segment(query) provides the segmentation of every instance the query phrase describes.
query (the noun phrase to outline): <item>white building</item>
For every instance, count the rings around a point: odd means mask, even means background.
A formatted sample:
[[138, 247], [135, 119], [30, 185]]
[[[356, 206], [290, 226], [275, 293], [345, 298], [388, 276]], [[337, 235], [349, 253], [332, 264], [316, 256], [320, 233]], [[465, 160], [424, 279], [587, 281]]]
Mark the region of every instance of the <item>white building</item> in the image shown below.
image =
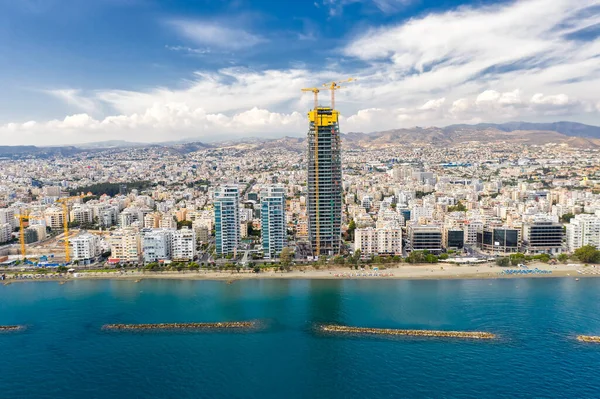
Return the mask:
[[13, 229], [12, 225], [9, 223], [2, 223], [4, 224], [0, 224], [0, 243], [4, 243], [9, 241], [12, 237], [12, 233]]
[[93, 259], [101, 253], [100, 238], [92, 234], [86, 232], [74, 237], [69, 240], [71, 247], [71, 256], [73, 260], [84, 261], [89, 261]]
[[369, 227], [355, 230], [355, 250], [361, 250], [361, 257], [367, 257], [373, 255], [402, 255], [402, 230], [400, 226], [395, 227], [376, 228]]
[[15, 228], [19, 226], [17, 219], [15, 219], [15, 210], [11, 208], [0, 208], [0, 225], [6, 224], [10, 224], [12, 228]]
[[142, 249], [144, 261], [146, 263], [156, 262], [162, 260], [170, 260], [172, 256], [172, 249], [174, 229], [146, 229], [142, 231]]
[[70, 215], [70, 221], [75, 222], [81, 224], [89, 224], [93, 223], [93, 210], [87, 206], [75, 205], [73, 209], [71, 210]]
[[182, 228], [184, 229], [174, 231], [172, 237], [172, 259], [176, 261], [192, 261], [196, 254], [196, 237], [195, 230], [187, 228]]
[[570, 220], [570, 223], [566, 225], [566, 231], [567, 251], [572, 252], [583, 246], [590, 245], [600, 249], [600, 216], [597, 216], [585, 214], [579, 214]]

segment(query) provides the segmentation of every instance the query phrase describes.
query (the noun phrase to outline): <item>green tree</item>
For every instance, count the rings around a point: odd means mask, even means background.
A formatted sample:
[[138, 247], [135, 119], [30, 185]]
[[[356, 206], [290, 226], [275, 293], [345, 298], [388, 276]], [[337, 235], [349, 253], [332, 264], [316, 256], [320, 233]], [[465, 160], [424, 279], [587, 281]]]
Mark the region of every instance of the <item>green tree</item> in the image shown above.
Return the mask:
[[289, 270], [289, 268], [293, 259], [293, 252], [290, 247], [287, 247], [283, 248], [280, 254], [280, 259], [281, 263], [284, 268], [284, 269]]
[[445, 260], [449, 258], [449, 255], [446, 253], [442, 253], [444, 254], [440, 254], [439, 257], [440, 260]]
[[595, 247], [591, 245], [587, 245], [575, 250], [574, 254], [577, 259], [582, 262], [589, 263], [600, 263], [600, 252]]
[[514, 266], [525, 262], [525, 255], [521, 253], [510, 254], [510, 263]]
[[347, 231], [348, 237], [350, 241], [353, 241], [356, 228], [356, 224], [354, 220], [352, 220], [354, 219], [350, 220]]
[[426, 254], [422, 251], [412, 251], [407, 258], [407, 262], [415, 264], [416, 263], [424, 263]]
[[558, 255], [557, 259], [562, 263], [567, 263], [567, 262], [569, 258], [567, 254], [561, 253], [563, 254]]
[[186, 220], [182, 220], [184, 221], [178, 221], [177, 224], [177, 229], [182, 229], [183, 227], [192, 228], [192, 221]]
[[438, 257], [432, 254], [426, 254], [425, 257], [425, 261], [428, 263], [437, 263], [438, 261]]
[[572, 213], [565, 213], [567, 214], [563, 214], [561, 217], [562, 222], [567, 223], [569, 223], [570, 219], [574, 218], [575, 215]]
[[511, 261], [510, 262], [510, 258], [506, 257], [496, 258], [496, 263], [498, 266], [505, 267], [509, 266]]

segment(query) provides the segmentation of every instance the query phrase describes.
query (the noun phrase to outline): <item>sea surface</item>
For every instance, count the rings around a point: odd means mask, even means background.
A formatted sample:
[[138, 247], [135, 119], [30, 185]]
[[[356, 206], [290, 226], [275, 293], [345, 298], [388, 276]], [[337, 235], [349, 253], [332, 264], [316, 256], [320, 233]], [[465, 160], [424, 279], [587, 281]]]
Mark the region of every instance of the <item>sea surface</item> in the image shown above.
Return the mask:
[[[576, 334], [600, 335], [600, 278], [548, 278], [539, 279], [384, 281], [352, 280], [253, 280], [233, 282], [168, 280], [114, 281], [29, 282], [0, 287], [0, 324], [20, 324], [28, 326], [23, 332], [0, 334], [0, 398], [444, 398], [600, 398], [600, 345], [576, 342]], [[323, 323], [370, 327], [489, 331], [501, 336], [497, 341], [468, 341], [434, 338], [335, 336], [320, 334], [315, 327]], [[100, 328], [107, 323], [208, 322], [262, 320], [263, 330], [252, 332], [107, 332]]]

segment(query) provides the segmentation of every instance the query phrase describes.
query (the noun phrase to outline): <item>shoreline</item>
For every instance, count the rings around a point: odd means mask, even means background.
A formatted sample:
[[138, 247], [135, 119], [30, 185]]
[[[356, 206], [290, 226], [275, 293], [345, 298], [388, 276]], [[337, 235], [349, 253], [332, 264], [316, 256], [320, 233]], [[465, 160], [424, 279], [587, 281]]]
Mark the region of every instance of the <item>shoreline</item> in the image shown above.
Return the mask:
[[[516, 266], [504, 268], [494, 265], [463, 266], [434, 264], [420, 265], [403, 265], [396, 267], [392, 267], [377, 271], [367, 269], [363, 271], [353, 270], [347, 267], [333, 267], [329, 269], [301, 271], [295, 270], [288, 272], [266, 272], [258, 273], [244, 272], [238, 273], [209, 271], [193, 272], [146, 272], [139, 271], [117, 272], [77, 272], [67, 277], [16, 279], [9, 274], [9, 278], [3, 281], [4, 286], [19, 282], [57, 281], [64, 282], [83, 280], [121, 280], [138, 282], [142, 280], [192, 280], [225, 281], [231, 284], [239, 280], [277, 280], [300, 279], [335, 280], [455, 280], [460, 279], [469, 280], [474, 279], [557, 278], [573, 277], [578, 278], [600, 277], [600, 274], [590, 273], [600, 269], [591, 266], [584, 268], [583, 264], [577, 266], [538, 264], [528, 265], [531, 270], [538, 269], [544, 273], [538, 274], [501, 274], [505, 270], [517, 270]], [[33, 272], [21, 274], [37, 275]], [[583, 273], [577, 272], [584, 270], [589, 273]]]

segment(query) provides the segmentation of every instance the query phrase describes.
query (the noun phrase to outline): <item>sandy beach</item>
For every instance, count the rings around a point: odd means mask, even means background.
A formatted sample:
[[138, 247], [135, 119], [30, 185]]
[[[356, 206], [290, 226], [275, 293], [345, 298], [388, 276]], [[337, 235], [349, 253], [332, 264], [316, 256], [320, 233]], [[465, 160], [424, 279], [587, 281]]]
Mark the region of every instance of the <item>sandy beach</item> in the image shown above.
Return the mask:
[[350, 269], [349, 267], [333, 267], [316, 270], [309, 268], [305, 270], [294, 270], [289, 272], [271, 271], [256, 273], [249, 271], [234, 272], [200, 271], [184, 271], [180, 272], [172, 271], [159, 272], [141, 271], [111, 271], [93, 272], [83, 271], [70, 274], [67, 278], [63, 277], [54, 278], [44, 277], [31, 272], [24, 272], [20, 273], [33, 275], [34, 279], [15, 279], [13, 274], [7, 274], [7, 279], [4, 283], [28, 281], [99, 279], [131, 280], [154, 279], [217, 280], [266, 279], [366, 279], [373, 280], [406, 279], [481, 279], [571, 277], [575, 278], [594, 277], [600, 275], [600, 267], [578, 265], [550, 265], [543, 263], [536, 263], [528, 264], [528, 269], [533, 270], [537, 269], [542, 272], [529, 274], [505, 274], [507, 270], [518, 270], [517, 267], [502, 268], [494, 264], [462, 265], [434, 264], [406, 265], [408, 264], [387, 265], [386, 269], [375, 271], [367, 268], [363, 271]]

